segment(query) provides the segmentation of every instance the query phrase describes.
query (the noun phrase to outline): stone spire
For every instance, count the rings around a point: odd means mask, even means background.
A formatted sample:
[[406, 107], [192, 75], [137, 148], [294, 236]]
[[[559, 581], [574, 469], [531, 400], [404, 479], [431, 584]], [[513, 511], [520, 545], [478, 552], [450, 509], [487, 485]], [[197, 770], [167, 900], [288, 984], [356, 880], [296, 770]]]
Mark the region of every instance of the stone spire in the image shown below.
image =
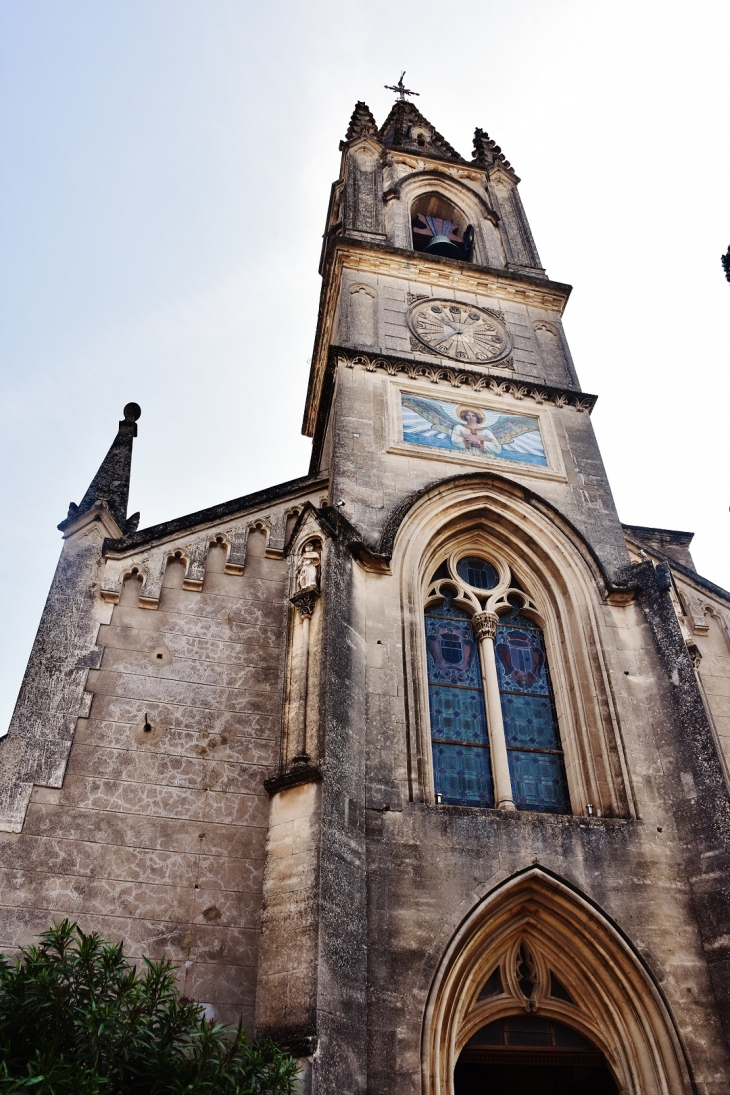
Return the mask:
[[[459, 154], [412, 103], [406, 100], [397, 100], [379, 131], [378, 136], [382, 144], [391, 147], [401, 148], [411, 151], [421, 148], [424, 154], [434, 157], [466, 163]], [[414, 129], [420, 132], [421, 140], [413, 136]]]
[[352, 114], [346, 136], [346, 141], [348, 142], [363, 136], [376, 134], [377, 130], [377, 126], [373, 115], [366, 103], [358, 101]]
[[137, 422], [142, 412], [138, 404], [132, 402], [125, 406], [116, 437], [79, 505], [70, 502], [67, 518], [57, 526], [63, 532], [77, 519], [98, 504], [105, 505], [111, 516], [124, 533], [135, 530], [139, 521], [139, 513], [127, 519], [127, 510], [131, 469], [133, 440], [137, 433]]
[[495, 141], [491, 139], [487, 133], [479, 128], [475, 129], [473, 145], [474, 149], [474, 163], [481, 167], [490, 167], [496, 162], [502, 163], [507, 168], [511, 168], [511, 164], [506, 159], [500, 148]]

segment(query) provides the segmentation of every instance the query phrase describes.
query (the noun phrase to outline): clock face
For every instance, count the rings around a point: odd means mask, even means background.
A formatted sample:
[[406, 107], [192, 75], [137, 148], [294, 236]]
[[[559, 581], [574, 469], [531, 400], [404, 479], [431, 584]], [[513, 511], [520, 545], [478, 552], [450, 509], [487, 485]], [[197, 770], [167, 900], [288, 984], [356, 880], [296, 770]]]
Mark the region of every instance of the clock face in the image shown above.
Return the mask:
[[479, 307], [448, 300], [426, 298], [413, 303], [408, 318], [409, 326], [414, 335], [432, 352], [463, 362], [486, 365], [495, 362], [506, 355], [511, 348], [509, 335], [503, 323], [488, 311]]

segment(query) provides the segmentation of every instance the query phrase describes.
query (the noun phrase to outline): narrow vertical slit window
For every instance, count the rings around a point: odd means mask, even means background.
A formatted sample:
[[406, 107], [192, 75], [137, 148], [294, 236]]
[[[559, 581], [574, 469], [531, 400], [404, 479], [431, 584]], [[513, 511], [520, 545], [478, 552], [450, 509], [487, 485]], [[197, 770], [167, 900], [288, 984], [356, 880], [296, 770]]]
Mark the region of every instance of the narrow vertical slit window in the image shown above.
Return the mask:
[[514, 606], [510, 613], [500, 617], [495, 640], [495, 652], [513, 795], [517, 809], [570, 814], [570, 808], [563, 752], [560, 739], [542, 628]]
[[444, 603], [428, 608], [425, 615], [429, 702], [435, 790], [437, 801], [457, 805], [491, 807], [494, 803], [486, 716], [478, 648], [473, 632], [469, 614], [451, 604], [450, 597]]

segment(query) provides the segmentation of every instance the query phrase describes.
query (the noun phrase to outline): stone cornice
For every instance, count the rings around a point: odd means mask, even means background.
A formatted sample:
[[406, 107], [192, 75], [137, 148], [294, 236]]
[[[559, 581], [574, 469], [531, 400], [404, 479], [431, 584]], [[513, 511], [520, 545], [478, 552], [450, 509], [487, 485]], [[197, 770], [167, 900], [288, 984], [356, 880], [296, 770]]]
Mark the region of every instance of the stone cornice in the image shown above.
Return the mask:
[[369, 372], [383, 371], [392, 376], [401, 374], [411, 379], [426, 379], [436, 385], [441, 384], [454, 388], [468, 388], [476, 392], [493, 393], [500, 396], [507, 395], [518, 400], [526, 400], [541, 404], [549, 403], [559, 407], [571, 407], [580, 412], [591, 413], [598, 397], [578, 390], [550, 385], [504, 375], [504, 373], [489, 372], [456, 365], [447, 364], [441, 359], [430, 363], [417, 358], [409, 359], [382, 354], [367, 354], [356, 350], [332, 347], [330, 351], [331, 366], [343, 365], [349, 368], [361, 366]]
[[264, 788], [270, 797], [281, 791], [307, 783], [321, 782], [323, 778], [323, 772], [321, 767], [314, 763], [309, 762], [296, 765], [281, 773], [276, 776], [264, 780]]
[[381, 241], [371, 241], [343, 235], [331, 239], [328, 250], [327, 267], [345, 266], [431, 284], [437, 282], [444, 286], [468, 292], [494, 295], [554, 310], [562, 314], [572, 290], [571, 285], [550, 280], [545, 275], [511, 268], [483, 266], [463, 260], [400, 248]]
[[320, 298], [318, 319], [302, 431], [307, 436], [314, 436], [327, 366], [328, 351], [332, 338], [334, 320], [343, 268], [376, 274], [383, 274], [458, 292], [496, 297], [505, 302], [512, 300], [519, 304], [535, 306], [562, 315], [571, 291], [571, 286], [549, 280], [544, 276], [511, 269], [485, 267], [441, 256], [425, 256], [421, 253], [380, 242], [337, 236], [327, 242], [322, 270], [324, 280]]

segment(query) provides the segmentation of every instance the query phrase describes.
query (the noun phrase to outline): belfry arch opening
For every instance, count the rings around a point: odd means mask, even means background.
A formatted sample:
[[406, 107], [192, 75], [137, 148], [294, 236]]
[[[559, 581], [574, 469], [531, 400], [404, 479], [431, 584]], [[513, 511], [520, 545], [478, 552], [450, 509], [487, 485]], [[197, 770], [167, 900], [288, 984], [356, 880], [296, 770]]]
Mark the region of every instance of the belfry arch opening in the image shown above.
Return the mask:
[[570, 886], [536, 866], [513, 877], [487, 894], [454, 932], [433, 978], [423, 1031], [423, 1091], [429, 1095], [469, 1095], [488, 1092], [492, 1095], [589, 1095], [659, 1095], [689, 1093], [692, 1085], [671, 1016], [648, 971], [612, 923]]
[[460, 210], [440, 194], [432, 192], [418, 196], [411, 205], [411, 224], [413, 249], [425, 253], [464, 260], [471, 260], [474, 241], [474, 230]]

